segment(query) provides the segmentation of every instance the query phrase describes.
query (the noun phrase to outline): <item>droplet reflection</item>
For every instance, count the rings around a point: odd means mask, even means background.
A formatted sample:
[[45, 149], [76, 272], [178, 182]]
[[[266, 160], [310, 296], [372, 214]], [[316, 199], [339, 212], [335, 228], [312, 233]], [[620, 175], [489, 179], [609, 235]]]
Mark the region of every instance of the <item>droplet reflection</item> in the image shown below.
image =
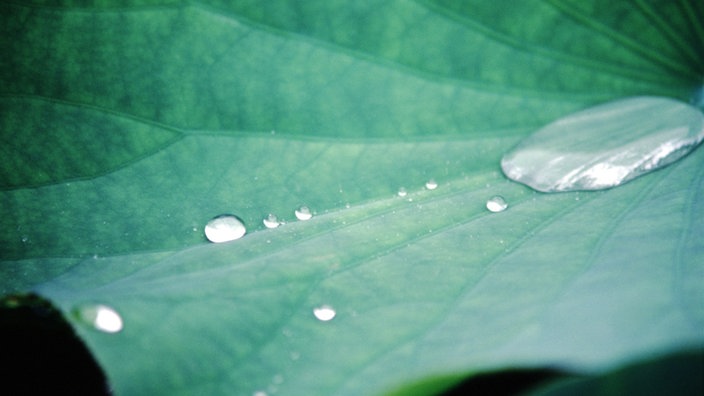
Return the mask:
[[214, 243], [219, 243], [226, 242], [238, 239], [245, 235], [246, 229], [242, 221], [236, 216], [229, 214], [223, 214], [215, 217], [208, 222], [205, 227], [205, 234], [208, 240]]
[[316, 318], [321, 321], [329, 321], [333, 319], [336, 315], [336, 311], [330, 306], [326, 305], [322, 305], [322, 306], [314, 308], [313, 313]]
[[281, 224], [278, 219], [276, 215], [270, 213], [267, 217], [263, 219], [263, 224], [268, 228], [276, 228]]
[[99, 331], [107, 333], [115, 333], [120, 332], [123, 328], [123, 322], [119, 313], [112, 308], [105, 305], [98, 304], [94, 305], [85, 305], [76, 309], [75, 313], [77, 318], [82, 322], [90, 326]]
[[486, 207], [489, 211], [494, 212], [501, 212], [507, 209], [508, 205], [506, 201], [505, 201], [503, 197], [497, 195], [493, 197], [486, 202]]
[[310, 209], [306, 206], [302, 206], [296, 210], [295, 211], [295, 215], [298, 220], [305, 221], [311, 219], [313, 215]]

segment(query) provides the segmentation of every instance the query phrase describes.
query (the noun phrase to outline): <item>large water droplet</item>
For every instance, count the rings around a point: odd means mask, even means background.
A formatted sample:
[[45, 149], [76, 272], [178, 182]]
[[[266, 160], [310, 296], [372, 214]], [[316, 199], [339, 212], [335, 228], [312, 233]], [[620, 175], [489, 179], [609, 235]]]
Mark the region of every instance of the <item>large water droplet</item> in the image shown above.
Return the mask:
[[219, 243], [226, 242], [238, 239], [245, 235], [246, 229], [242, 221], [236, 216], [228, 214], [224, 214], [215, 217], [208, 222], [205, 227], [205, 234], [208, 240], [215, 243]]
[[690, 102], [692, 105], [701, 109], [704, 109], [704, 86], [702, 86], [697, 89], [694, 92], [690, 100]]
[[94, 305], [85, 305], [80, 307], [75, 310], [76, 317], [82, 322], [90, 326], [99, 331], [107, 333], [117, 333], [123, 329], [123, 322], [121, 316], [112, 308], [104, 305], [96, 304]]
[[329, 321], [333, 319], [336, 315], [336, 311], [332, 307], [328, 305], [323, 305], [318, 307], [314, 308], [313, 313], [316, 318], [321, 321]]
[[656, 97], [635, 97], [607, 103], [566, 116], [540, 129], [503, 157], [501, 165], [506, 176], [539, 191], [548, 192], [603, 189], [613, 187], [676, 161], [690, 152], [704, 139], [704, 114], [691, 105], [671, 99]]
[[306, 206], [302, 206], [295, 210], [295, 215], [298, 220], [305, 221], [311, 219], [313, 215], [310, 209]]
[[426, 189], [431, 190], [433, 190], [437, 188], [438, 186], [437, 182], [433, 179], [431, 179], [427, 181], [425, 185]]
[[276, 215], [272, 214], [270, 214], [265, 218], [263, 220], [263, 224], [268, 228], [277, 228], [280, 224], [280, 223]]
[[486, 202], [486, 207], [489, 211], [494, 212], [501, 212], [507, 209], [508, 205], [506, 201], [505, 201], [503, 197], [497, 195], [493, 197]]

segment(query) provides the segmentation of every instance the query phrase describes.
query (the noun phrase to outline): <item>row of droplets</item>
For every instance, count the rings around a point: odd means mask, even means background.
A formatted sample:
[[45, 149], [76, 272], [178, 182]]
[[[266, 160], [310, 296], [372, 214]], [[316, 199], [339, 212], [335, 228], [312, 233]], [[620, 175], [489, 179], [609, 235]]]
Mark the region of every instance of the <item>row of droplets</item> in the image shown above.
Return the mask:
[[[232, 241], [243, 237], [246, 233], [246, 228], [242, 220], [237, 216], [230, 214], [223, 214], [213, 218], [206, 224], [204, 232], [208, 240], [214, 243], [219, 243]], [[486, 208], [492, 212], [501, 212], [507, 209], [508, 205], [504, 198], [497, 195], [489, 199], [486, 203]], [[304, 205], [294, 211], [295, 216], [298, 220], [303, 221], [309, 220], [313, 217], [313, 213], [310, 208]], [[276, 228], [283, 224], [275, 214], [271, 213], [262, 220], [265, 227], [271, 229]], [[426, 183], [425, 187], [429, 190], [435, 190], [438, 186], [437, 182], [432, 179]], [[398, 197], [405, 197], [408, 193], [404, 187], [400, 187], [397, 193]]]
[[[73, 315], [81, 322], [92, 327], [97, 330], [106, 333], [117, 333], [123, 330], [124, 325], [121, 315], [113, 308], [103, 304], [87, 304], [79, 307], [73, 311]], [[321, 322], [328, 322], [335, 318], [337, 314], [334, 308], [329, 305], [320, 305], [312, 309], [313, 316]]]
[[[97, 330], [107, 333], [117, 333], [123, 329], [123, 320], [117, 311], [108, 306], [100, 304], [91, 304], [80, 307], [73, 314], [82, 322], [91, 326]], [[246, 235], [246, 228], [241, 220], [236, 215], [226, 214], [214, 217], [205, 225], [205, 235], [212, 243], [220, 243], [238, 239]], [[321, 305], [313, 309], [313, 316], [320, 321], [325, 322], [334, 319], [337, 313], [331, 305]], [[507, 209], [508, 205], [504, 198], [497, 195], [489, 199], [486, 203], [486, 208], [491, 212], [501, 212]], [[308, 206], [301, 206], [293, 212], [298, 220], [305, 221], [312, 218], [313, 214]], [[276, 228], [284, 223], [272, 213], [262, 220], [266, 228]], [[437, 189], [438, 185], [432, 178], [424, 186], [429, 190]], [[403, 187], [398, 190], [397, 196], [404, 197], [408, 194]]]
[[[438, 183], [433, 179], [429, 179], [425, 184], [425, 188], [428, 190], [434, 190], [438, 187]], [[397, 192], [398, 197], [405, 197], [408, 193], [405, 187], [400, 187]]]
[[[216, 243], [220, 243], [232, 241], [243, 237], [246, 233], [246, 228], [243, 221], [237, 216], [230, 214], [223, 214], [212, 218], [206, 225], [204, 230], [206, 238], [211, 242]], [[306, 206], [300, 206], [294, 213], [297, 219], [303, 221], [310, 220], [313, 216], [312, 211]], [[263, 220], [264, 226], [268, 228], [276, 228], [283, 224], [274, 213], [270, 213]]]

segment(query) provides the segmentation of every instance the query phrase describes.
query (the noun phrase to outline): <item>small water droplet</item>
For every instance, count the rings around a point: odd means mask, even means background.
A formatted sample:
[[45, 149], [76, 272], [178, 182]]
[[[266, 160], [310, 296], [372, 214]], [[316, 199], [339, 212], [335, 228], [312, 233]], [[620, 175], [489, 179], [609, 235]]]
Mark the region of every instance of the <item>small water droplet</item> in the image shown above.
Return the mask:
[[298, 220], [305, 221], [311, 219], [313, 215], [310, 209], [306, 206], [302, 206], [295, 210], [295, 215]]
[[438, 186], [437, 182], [433, 179], [431, 179], [427, 181], [425, 185], [426, 189], [431, 190], [433, 190], [437, 188]]
[[254, 396], [268, 396], [268, 394], [264, 391], [263, 391], [259, 390], [261, 391], [256, 391], [251, 395]]
[[316, 318], [321, 321], [329, 321], [333, 319], [336, 315], [336, 311], [332, 307], [328, 305], [322, 305], [322, 306], [314, 308], [313, 313]]
[[278, 385], [283, 383], [284, 381], [284, 377], [280, 374], [276, 374], [272, 379], [272, 383]]
[[506, 201], [505, 201], [503, 197], [497, 195], [493, 197], [486, 202], [486, 207], [489, 211], [494, 212], [501, 212], [507, 209], [508, 205]]
[[407, 194], [407, 192], [405, 188], [404, 187], [400, 187], [398, 190], [397, 195], [400, 197], [405, 197]]
[[96, 330], [107, 333], [115, 333], [120, 332], [123, 328], [123, 322], [121, 316], [113, 308], [99, 304], [93, 305], [85, 305], [78, 308], [74, 311], [76, 317], [82, 322], [93, 327]]
[[27, 243], [29, 240], [29, 238], [25, 235], [24, 234], [21, 238], [21, 242], [23, 243]]
[[704, 114], [694, 106], [670, 98], [654, 97], [634, 97], [611, 102], [580, 111], [557, 120], [535, 132], [502, 158], [501, 167], [506, 176], [515, 181], [525, 184], [538, 191], [549, 192], [587, 190], [599, 190], [614, 187], [674, 162], [691, 152], [704, 138]]
[[246, 229], [242, 221], [236, 216], [229, 214], [224, 214], [215, 217], [208, 222], [205, 227], [205, 234], [208, 240], [215, 243], [219, 243], [226, 242], [238, 239], [245, 235]]
[[263, 219], [263, 224], [268, 228], [275, 228], [279, 226], [280, 224], [276, 215], [270, 213], [267, 217]]

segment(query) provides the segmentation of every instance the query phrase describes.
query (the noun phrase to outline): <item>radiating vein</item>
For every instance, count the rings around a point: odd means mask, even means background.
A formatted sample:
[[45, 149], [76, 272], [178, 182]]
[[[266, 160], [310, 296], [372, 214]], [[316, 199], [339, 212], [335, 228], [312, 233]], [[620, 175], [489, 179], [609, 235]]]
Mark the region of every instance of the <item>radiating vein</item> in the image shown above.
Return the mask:
[[595, 19], [588, 15], [583, 14], [571, 7], [557, 0], [545, 0], [547, 4], [551, 4], [567, 16], [597, 33], [607, 37], [643, 58], [668, 70], [689, 79], [696, 79], [698, 76], [691, 70], [680, 63], [662, 55], [650, 48], [630, 38]]

